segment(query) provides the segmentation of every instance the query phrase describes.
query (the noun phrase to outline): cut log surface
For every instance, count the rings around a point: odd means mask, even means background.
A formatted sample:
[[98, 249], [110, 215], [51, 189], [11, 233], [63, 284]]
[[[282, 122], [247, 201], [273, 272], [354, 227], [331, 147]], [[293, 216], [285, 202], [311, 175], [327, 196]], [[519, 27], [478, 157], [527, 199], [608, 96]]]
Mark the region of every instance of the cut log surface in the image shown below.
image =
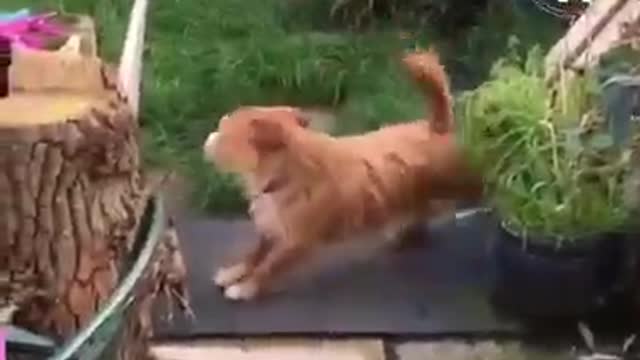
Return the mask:
[[137, 139], [137, 124], [128, 106], [115, 91], [106, 89], [102, 94], [85, 95], [60, 93], [15, 94], [0, 102], [0, 222], [0, 269], [8, 269], [8, 276], [12, 289], [8, 294], [19, 307], [13, 322], [28, 328], [59, 337], [69, 336], [90, 320], [102, 302], [107, 299], [119, 279], [119, 260], [124, 259], [144, 201], [144, 188], [140, 172]]
[[109, 105], [103, 102], [106, 93], [93, 94], [89, 95], [82, 93], [60, 92], [52, 92], [48, 93], [42, 92], [40, 93], [17, 93], [6, 99], [0, 99], [0, 128], [15, 127], [22, 127], [55, 123], [68, 121], [81, 118], [85, 114], [91, 111], [92, 107], [104, 107]]

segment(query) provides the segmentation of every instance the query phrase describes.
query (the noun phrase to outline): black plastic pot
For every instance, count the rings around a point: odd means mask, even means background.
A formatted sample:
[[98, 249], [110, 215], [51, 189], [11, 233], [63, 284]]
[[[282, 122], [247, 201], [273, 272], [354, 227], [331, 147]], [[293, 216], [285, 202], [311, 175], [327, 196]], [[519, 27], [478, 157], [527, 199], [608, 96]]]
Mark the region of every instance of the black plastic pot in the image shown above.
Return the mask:
[[605, 307], [618, 292], [623, 291], [627, 260], [625, 253], [626, 235], [613, 233], [595, 235], [571, 241], [560, 247], [555, 246], [553, 241], [540, 241], [546, 239], [527, 237], [526, 241], [500, 224], [494, 249], [495, 269], [494, 302], [500, 307], [518, 315], [533, 318], [571, 318], [587, 315]]

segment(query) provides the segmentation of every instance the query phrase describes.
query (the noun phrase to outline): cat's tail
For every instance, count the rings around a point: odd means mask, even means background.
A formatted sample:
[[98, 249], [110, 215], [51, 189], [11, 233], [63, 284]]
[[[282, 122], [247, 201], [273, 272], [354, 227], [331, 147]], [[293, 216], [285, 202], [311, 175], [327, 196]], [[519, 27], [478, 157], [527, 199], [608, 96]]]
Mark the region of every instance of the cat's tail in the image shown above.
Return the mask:
[[403, 61], [404, 66], [408, 69], [411, 76], [418, 85], [425, 95], [431, 99], [431, 108], [432, 116], [430, 122], [431, 130], [437, 133], [445, 133], [451, 131], [454, 125], [452, 102], [449, 85], [449, 80], [443, 65], [440, 63], [439, 54], [432, 48], [425, 51], [418, 51], [410, 53], [404, 56]]

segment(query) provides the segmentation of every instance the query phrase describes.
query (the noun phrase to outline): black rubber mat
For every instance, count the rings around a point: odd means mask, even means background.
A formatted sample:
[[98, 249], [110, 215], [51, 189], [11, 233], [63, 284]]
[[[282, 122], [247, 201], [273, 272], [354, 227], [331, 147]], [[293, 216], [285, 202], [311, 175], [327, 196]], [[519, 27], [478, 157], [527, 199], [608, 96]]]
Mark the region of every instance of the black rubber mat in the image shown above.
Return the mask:
[[234, 248], [256, 239], [250, 224], [244, 221], [227, 222], [200, 218], [177, 219], [177, 225], [190, 275], [189, 283], [192, 305], [196, 319], [190, 320], [179, 315], [170, 323], [160, 318], [155, 319], [156, 337], [171, 338], [202, 336], [241, 336], [303, 334], [348, 335], [400, 335], [407, 336], [470, 335], [500, 333], [517, 335], [524, 331], [517, 323], [497, 316], [489, 302], [491, 267], [489, 252], [492, 230], [486, 215], [475, 215], [434, 226], [430, 231], [429, 240], [422, 246], [382, 253], [371, 259], [323, 269], [313, 277], [289, 284], [288, 288], [253, 303], [235, 303], [227, 301], [211, 281], [212, 272]]

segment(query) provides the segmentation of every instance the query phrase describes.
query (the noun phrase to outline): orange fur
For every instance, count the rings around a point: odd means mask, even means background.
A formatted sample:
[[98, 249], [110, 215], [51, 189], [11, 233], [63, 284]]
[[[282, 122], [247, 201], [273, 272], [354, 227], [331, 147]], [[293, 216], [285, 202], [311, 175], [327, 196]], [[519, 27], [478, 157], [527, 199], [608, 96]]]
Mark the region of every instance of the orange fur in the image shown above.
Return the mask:
[[226, 288], [226, 296], [232, 299], [250, 299], [268, 287], [274, 277], [302, 263], [310, 252], [323, 245], [374, 232], [381, 232], [392, 237], [413, 224], [453, 206], [452, 200], [480, 196], [482, 187], [477, 177], [467, 167], [455, 141], [451, 98], [447, 76], [435, 52], [430, 51], [407, 54], [402, 61], [423, 92], [432, 98], [432, 118], [384, 127], [378, 130], [355, 136], [335, 137], [307, 129], [304, 113], [294, 107], [243, 107], [222, 118], [217, 131], [211, 134], [204, 146], [205, 155], [222, 170], [240, 174], [251, 202], [251, 214], [261, 239], [255, 250], [239, 263], [221, 270], [216, 277], [216, 283]]

